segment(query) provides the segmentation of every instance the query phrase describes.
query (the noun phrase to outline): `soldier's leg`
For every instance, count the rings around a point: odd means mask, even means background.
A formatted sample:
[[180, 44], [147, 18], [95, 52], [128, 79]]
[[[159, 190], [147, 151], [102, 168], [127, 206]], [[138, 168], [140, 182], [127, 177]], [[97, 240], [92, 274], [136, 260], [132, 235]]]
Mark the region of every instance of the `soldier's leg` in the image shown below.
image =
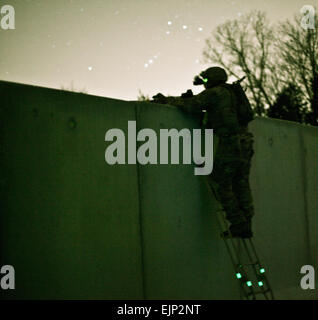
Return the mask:
[[241, 165], [239, 169], [233, 178], [233, 190], [237, 198], [238, 203], [244, 214], [247, 219], [251, 219], [254, 214], [254, 210], [253, 199], [249, 181], [250, 170], [252, 157], [254, 153], [253, 148], [253, 138], [252, 134], [246, 134], [241, 138], [242, 160]]
[[214, 180], [217, 185], [216, 191], [218, 199], [220, 202], [226, 214], [226, 218], [231, 224], [228, 231], [224, 232], [223, 236], [227, 237], [230, 234], [235, 237], [240, 237], [247, 238], [252, 237], [252, 233], [250, 229], [250, 225], [239, 205], [237, 197], [233, 190], [233, 180], [238, 170], [241, 166], [241, 150], [235, 136], [233, 137], [227, 138], [220, 140], [218, 148], [215, 157], [213, 169], [211, 176], [209, 178]]
[[238, 204], [237, 199], [233, 191], [232, 186], [232, 177], [235, 170], [230, 163], [222, 163], [222, 161], [216, 161], [214, 164], [214, 168], [212, 173], [208, 179], [211, 186], [213, 184], [216, 193], [217, 199], [221, 204], [226, 214], [226, 218], [231, 224], [236, 225], [245, 222], [244, 215]]

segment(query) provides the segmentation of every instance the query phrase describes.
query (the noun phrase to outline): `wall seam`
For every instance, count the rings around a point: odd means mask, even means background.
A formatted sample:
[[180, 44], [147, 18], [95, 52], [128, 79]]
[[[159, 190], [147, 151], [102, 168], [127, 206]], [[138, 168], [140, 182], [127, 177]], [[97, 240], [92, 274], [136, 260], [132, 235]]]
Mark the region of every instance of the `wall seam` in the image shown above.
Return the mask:
[[[145, 269], [144, 248], [144, 239], [143, 228], [143, 224], [142, 199], [142, 188], [140, 170], [140, 165], [137, 160], [136, 163], [137, 177], [138, 195], [139, 217], [140, 242], [141, 254], [141, 262], [142, 284], [142, 288], [143, 300], [147, 299], [146, 284]], [[139, 109], [138, 107], [135, 103], [134, 105], [136, 124], [136, 132], [140, 131], [139, 130], [138, 124], [139, 120]], [[138, 144], [136, 146], [138, 149]]]
[[307, 186], [307, 163], [306, 161], [307, 151], [305, 147], [304, 142], [303, 131], [299, 128], [298, 130], [299, 136], [301, 155], [300, 154], [301, 164], [301, 165], [302, 187], [303, 191], [304, 211], [305, 225], [305, 239], [307, 246], [307, 255], [308, 263], [306, 264], [312, 264], [311, 247], [310, 237], [309, 220], [308, 207]]

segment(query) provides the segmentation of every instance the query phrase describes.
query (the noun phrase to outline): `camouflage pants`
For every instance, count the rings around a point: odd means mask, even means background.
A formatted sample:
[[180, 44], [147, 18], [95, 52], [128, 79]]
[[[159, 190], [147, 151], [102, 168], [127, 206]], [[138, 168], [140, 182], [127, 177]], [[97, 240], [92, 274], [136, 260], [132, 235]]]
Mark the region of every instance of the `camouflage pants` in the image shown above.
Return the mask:
[[251, 160], [254, 152], [253, 149], [253, 135], [247, 131], [246, 133], [234, 136], [220, 137], [218, 147], [216, 151], [212, 174], [207, 178], [212, 187], [214, 180], [217, 184], [216, 191], [217, 197], [226, 213], [226, 217], [229, 222], [233, 224], [237, 224], [251, 219], [254, 214], [254, 211], [252, 195], [249, 183], [249, 177], [251, 165]]

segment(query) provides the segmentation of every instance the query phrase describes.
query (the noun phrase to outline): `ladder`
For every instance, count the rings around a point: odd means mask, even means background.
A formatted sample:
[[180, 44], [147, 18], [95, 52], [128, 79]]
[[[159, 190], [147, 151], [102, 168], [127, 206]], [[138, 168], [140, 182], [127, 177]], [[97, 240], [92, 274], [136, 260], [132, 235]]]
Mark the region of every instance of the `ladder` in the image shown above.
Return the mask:
[[[221, 205], [220, 208], [217, 212], [217, 219], [221, 233], [222, 240], [223, 239], [231, 260], [232, 264], [234, 268], [235, 276], [239, 283], [240, 295], [241, 299], [246, 300], [255, 300], [259, 297], [264, 300], [274, 300], [274, 295], [266, 275], [266, 270], [260, 260], [253, 242], [251, 238], [245, 239], [239, 238], [225, 237], [222, 236], [224, 231], [228, 231], [230, 233], [227, 220], [225, 218], [225, 213]], [[216, 200], [218, 200], [218, 198], [214, 188], [208, 183], [206, 176], [203, 176], [208, 188]]]

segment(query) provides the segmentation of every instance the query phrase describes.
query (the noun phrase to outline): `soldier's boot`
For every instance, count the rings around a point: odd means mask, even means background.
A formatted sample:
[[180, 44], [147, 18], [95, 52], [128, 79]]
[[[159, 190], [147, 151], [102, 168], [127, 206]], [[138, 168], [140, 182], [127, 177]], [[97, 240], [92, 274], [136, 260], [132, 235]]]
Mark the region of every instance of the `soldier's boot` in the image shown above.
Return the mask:
[[237, 224], [231, 224], [228, 231], [223, 232], [222, 236], [225, 238], [230, 238], [231, 236], [234, 238], [251, 238], [253, 237], [253, 233], [251, 229], [251, 220], [249, 219], [248, 221], [239, 223]]

